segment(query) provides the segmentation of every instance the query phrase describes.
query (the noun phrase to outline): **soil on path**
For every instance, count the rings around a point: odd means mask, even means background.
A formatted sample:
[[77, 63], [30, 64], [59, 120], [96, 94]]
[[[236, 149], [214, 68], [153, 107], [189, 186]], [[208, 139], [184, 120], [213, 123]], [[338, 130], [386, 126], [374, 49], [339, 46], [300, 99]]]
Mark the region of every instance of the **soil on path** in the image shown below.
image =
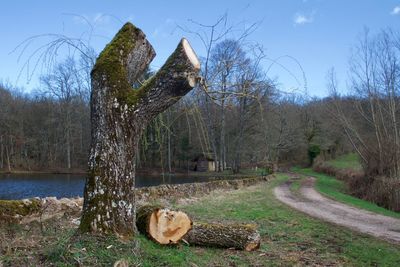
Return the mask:
[[293, 181], [301, 178], [290, 173], [291, 178], [289, 181], [276, 187], [274, 192], [277, 199], [295, 209], [305, 213], [313, 217], [327, 221], [331, 223], [343, 226], [359, 232], [368, 234], [391, 242], [400, 244], [400, 219], [389, 217], [353, 207], [347, 205], [325, 197], [318, 193], [314, 188], [315, 178], [311, 177], [307, 177], [302, 183], [298, 192], [294, 193], [290, 190], [290, 186]]

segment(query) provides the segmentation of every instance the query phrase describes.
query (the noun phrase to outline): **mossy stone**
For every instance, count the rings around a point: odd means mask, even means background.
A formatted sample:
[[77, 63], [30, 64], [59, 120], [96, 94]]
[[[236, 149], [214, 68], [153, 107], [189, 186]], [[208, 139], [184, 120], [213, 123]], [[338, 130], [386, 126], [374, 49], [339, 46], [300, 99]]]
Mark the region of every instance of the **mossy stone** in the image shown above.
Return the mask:
[[32, 214], [40, 211], [41, 207], [41, 201], [37, 199], [31, 199], [27, 201], [23, 200], [0, 200], [0, 215], [14, 216], [19, 215], [24, 216]]

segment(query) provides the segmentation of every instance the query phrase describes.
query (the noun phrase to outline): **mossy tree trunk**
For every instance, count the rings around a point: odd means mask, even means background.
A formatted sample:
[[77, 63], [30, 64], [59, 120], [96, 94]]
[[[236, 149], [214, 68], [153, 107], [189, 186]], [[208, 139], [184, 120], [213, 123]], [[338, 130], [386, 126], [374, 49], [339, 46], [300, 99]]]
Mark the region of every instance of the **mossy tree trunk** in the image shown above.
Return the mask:
[[143, 130], [152, 119], [177, 101], [195, 86], [200, 64], [194, 52], [186, 40], [182, 39], [179, 45], [158, 73], [145, 82], [139, 89], [133, 89], [132, 85], [144, 71], [154, 57], [155, 52], [142, 31], [131, 24], [127, 22], [98, 57], [91, 74], [92, 81], [91, 104], [91, 132], [92, 140], [89, 158], [89, 173], [85, 184], [83, 212], [80, 227], [81, 232], [93, 232], [107, 234], [115, 234], [125, 237], [130, 237], [136, 232], [135, 219], [135, 198], [134, 194], [135, 180], [135, 160], [139, 138]]

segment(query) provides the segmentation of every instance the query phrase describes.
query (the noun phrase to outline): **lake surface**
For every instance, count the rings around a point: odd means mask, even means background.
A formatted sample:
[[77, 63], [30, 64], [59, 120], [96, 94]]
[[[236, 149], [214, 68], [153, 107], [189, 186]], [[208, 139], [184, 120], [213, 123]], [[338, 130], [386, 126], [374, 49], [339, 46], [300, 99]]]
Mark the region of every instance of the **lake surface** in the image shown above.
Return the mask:
[[[85, 180], [85, 175], [67, 174], [0, 174], [0, 199], [19, 199], [37, 197], [45, 197], [54, 196], [58, 198], [65, 197], [70, 197], [83, 196], [83, 192]], [[177, 176], [173, 175], [165, 175], [164, 177], [160, 176], [136, 176], [136, 187], [143, 187], [154, 186], [162, 184], [175, 184], [199, 182], [205, 182], [216, 179], [211, 177], [197, 177], [181, 175]]]

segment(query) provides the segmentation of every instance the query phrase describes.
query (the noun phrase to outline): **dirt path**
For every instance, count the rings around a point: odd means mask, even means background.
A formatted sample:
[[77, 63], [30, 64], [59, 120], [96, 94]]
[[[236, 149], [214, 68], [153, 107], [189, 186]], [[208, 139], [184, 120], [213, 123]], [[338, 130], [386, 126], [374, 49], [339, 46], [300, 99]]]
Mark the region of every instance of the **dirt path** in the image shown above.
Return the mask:
[[315, 179], [308, 176], [296, 194], [290, 191], [290, 185], [292, 181], [300, 178], [291, 174], [291, 180], [275, 188], [274, 193], [278, 200], [288, 205], [313, 217], [318, 218], [336, 224], [350, 228], [350, 229], [384, 239], [391, 242], [400, 243], [400, 219], [397, 219], [352, 207], [325, 197], [314, 190], [314, 185]]

